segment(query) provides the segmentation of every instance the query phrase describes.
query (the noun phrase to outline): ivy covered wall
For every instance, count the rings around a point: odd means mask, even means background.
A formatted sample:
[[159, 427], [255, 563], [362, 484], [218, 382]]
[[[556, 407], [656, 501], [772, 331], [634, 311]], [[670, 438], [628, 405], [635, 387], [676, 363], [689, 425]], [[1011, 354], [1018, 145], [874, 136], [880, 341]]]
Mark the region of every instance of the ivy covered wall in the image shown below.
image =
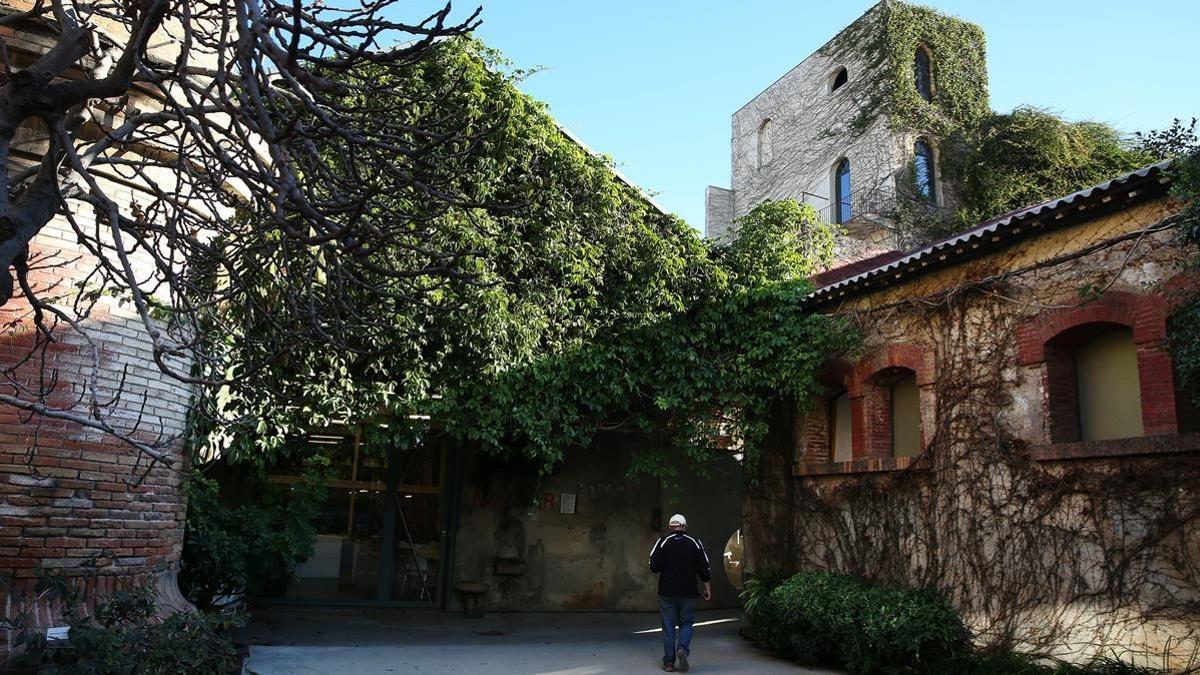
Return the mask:
[[[1082, 189], [1160, 159], [1108, 124], [1092, 121], [1070, 122], [1042, 108], [1023, 106], [1005, 114], [990, 110], [985, 33], [980, 26], [931, 8], [890, 0], [881, 1], [733, 114], [732, 190], [728, 193], [729, 213], [710, 213], [706, 227], [710, 237], [726, 236], [732, 221], [763, 201], [791, 198], [811, 203], [825, 220], [837, 221], [832, 170], [844, 158], [851, 165], [850, 201], [854, 217], [837, 251], [840, 258], [877, 248], [908, 248], [969, 227], [998, 214]], [[937, 203], [930, 203], [915, 185], [914, 143], [923, 137], [935, 148]], [[917, 89], [914, 62], [919, 49], [929, 56], [931, 97], [926, 101]], [[833, 78], [845, 68], [845, 84], [834, 89]]]

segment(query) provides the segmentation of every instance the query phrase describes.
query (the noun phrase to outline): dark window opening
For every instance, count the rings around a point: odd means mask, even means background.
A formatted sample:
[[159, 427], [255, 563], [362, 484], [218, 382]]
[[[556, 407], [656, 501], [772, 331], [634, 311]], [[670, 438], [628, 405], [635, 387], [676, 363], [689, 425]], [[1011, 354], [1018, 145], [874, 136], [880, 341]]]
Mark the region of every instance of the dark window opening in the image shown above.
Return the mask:
[[923, 47], [918, 47], [915, 54], [914, 65], [914, 77], [917, 90], [920, 96], [927, 101], [931, 101], [933, 93], [932, 88], [931, 65], [929, 52]]
[[[1175, 366], [1173, 370], [1173, 376], [1175, 387], [1175, 398], [1177, 430], [1181, 433], [1191, 433], [1200, 432], [1200, 382], [1189, 381], [1179, 367]], [[1167, 320], [1168, 341], [1173, 343], [1182, 339], [1186, 340], [1187, 331], [1191, 322], [1187, 321], [1185, 313], [1188, 305], [1184, 305], [1180, 312]]]
[[835, 91], [847, 83], [848, 79], [848, 72], [845, 68], [841, 68], [835, 75], [831, 85], [830, 92]]

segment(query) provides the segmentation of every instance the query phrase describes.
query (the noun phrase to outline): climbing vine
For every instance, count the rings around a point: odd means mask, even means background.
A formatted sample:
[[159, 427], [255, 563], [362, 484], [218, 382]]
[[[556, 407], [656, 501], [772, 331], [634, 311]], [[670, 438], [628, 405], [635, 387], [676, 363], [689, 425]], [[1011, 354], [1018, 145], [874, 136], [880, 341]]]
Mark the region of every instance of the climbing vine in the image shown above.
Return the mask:
[[[1043, 462], [1033, 458], [1038, 416], [1027, 405], [1040, 374], [1017, 366], [1018, 329], [1047, 305], [1063, 306], [1063, 289], [1106, 288], [1130, 269], [1170, 269], [1178, 259], [1176, 217], [1168, 211], [1139, 234], [1058, 264], [1029, 266], [989, 280], [995, 259], [966, 265], [956, 279], [984, 279], [896, 296], [895, 301], [843, 307], [870, 346], [919, 341], [937, 370], [926, 399], [932, 406], [924, 451], [908, 470], [792, 479], [795, 437], [770, 448], [762, 464], [766, 472], [748, 518], [756, 565], [839, 571], [894, 585], [945, 590], [973, 630], [978, 645], [997, 652], [1015, 648], [1041, 655], [1118, 657], [1171, 669], [1197, 666], [1195, 617], [1200, 614], [1200, 572], [1195, 545], [1200, 530], [1200, 495], [1190, 487], [1200, 480], [1200, 458], [1195, 452], [1092, 460]], [[1142, 653], [1122, 651], [1141, 641]]]
[[[1069, 122], [1046, 110], [1023, 105], [1008, 113], [994, 113], [989, 108], [985, 37], [979, 26], [925, 7], [890, 0], [875, 7], [824, 46], [819, 53], [837, 61], [856, 62], [856, 91], [862, 92], [847, 128], [861, 136], [885, 119], [892, 131], [928, 137], [937, 149], [938, 173], [948, 191], [935, 206], [915, 189], [911, 159], [896, 175], [897, 194], [886, 209], [896, 247], [904, 248], [955, 232], [1010, 210], [1075, 191], [1161, 159], [1109, 125], [1093, 121]], [[933, 96], [927, 102], [916, 89], [914, 61], [919, 48], [929, 53]]]
[[[408, 287], [398, 284], [363, 290], [357, 306], [369, 310], [340, 319], [352, 348], [339, 354], [299, 344], [273, 369], [223, 388], [206, 412], [220, 421], [206, 439], [211, 449], [259, 465], [295, 447], [287, 440], [333, 420], [387, 423], [368, 435], [369, 447], [404, 446], [440, 433], [494, 455], [527, 458], [549, 470], [572, 448], [586, 447], [600, 430], [651, 431], [664, 442], [638, 457], [633, 470], [669, 474], [660, 446], [679, 445], [701, 466], [714, 448], [738, 442], [752, 461], [765, 426], [764, 411], [780, 396], [806, 398], [824, 356], [853, 342], [840, 321], [800, 310], [811, 273], [831, 260], [833, 232], [812, 209], [789, 201], [762, 205], [739, 223], [740, 235], [727, 245], [711, 246], [678, 218], [658, 212], [641, 193], [621, 180], [607, 161], [594, 156], [563, 134], [541, 105], [518, 92], [495, 55], [473, 40], [443, 42], [434, 58], [401, 73], [382, 69], [362, 76], [393, 79], [397, 89], [440, 92], [435, 102], [404, 123], [471, 128], [497, 105], [505, 122], [446, 158], [492, 206], [451, 208], [436, 234], [448, 250], [471, 250], [458, 266], [466, 273], [438, 282], [427, 303], [408, 302]], [[247, 270], [262, 270], [259, 292], [288, 297], [276, 289], [290, 278], [269, 271], [287, 268], [286, 251], [276, 260], [245, 261]], [[231, 371], [258, 341], [216, 335], [227, 351]], [[246, 334], [255, 336], [257, 316], [244, 316]], [[462, 85], [445, 87], [451, 77]]]
[[[878, 5], [841, 32], [818, 52], [836, 61], [855, 60], [858, 69], [854, 76], [860, 91], [868, 92], [869, 99], [858, 103], [858, 112], [848, 126], [859, 135], [880, 119], [886, 119], [894, 130], [919, 131], [941, 137], [976, 124], [988, 114], [986, 53], [983, 31], [976, 25], [925, 7], [890, 1]], [[930, 52], [934, 93], [932, 101], [922, 99], [915, 86], [913, 61], [917, 51], [921, 46]]]
[[[921, 131], [939, 137], [977, 125], [989, 112], [985, 38], [983, 30], [975, 24], [942, 14], [930, 8], [899, 2], [888, 2], [883, 37], [888, 67], [889, 112], [893, 129]], [[933, 91], [932, 101], [925, 101], [917, 92], [913, 65], [916, 52], [922, 47], [928, 50], [931, 62]]]
[[951, 222], [957, 228], [968, 227], [999, 214], [1088, 187], [1149, 164], [1162, 158], [1138, 146], [1135, 139], [1127, 137], [1109, 125], [1097, 122], [1068, 122], [1048, 111], [1031, 107], [1020, 107], [1009, 113], [988, 115], [978, 126], [966, 130], [942, 145], [941, 166], [945, 177], [959, 188], [961, 203]]

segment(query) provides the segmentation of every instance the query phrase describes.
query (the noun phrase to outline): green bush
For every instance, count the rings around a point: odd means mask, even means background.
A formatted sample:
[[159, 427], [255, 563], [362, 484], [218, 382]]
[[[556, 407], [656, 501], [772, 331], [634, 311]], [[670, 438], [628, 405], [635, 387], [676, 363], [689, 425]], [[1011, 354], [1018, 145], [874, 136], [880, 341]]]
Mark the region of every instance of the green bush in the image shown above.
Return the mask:
[[1076, 665], [1019, 653], [983, 653], [970, 649], [969, 632], [944, 595], [934, 590], [874, 586], [857, 577], [829, 572], [803, 572], [790, 576], [775, 570], [750, 574], [741, 594], [751, 634], [762, 645], [803, 664], [840, 667], [854, 674], [919, 673], [923, 675], [1153, 675], [1156, 671], [1133, 666], [1114, 658], [1101, 658], [1087, 665]]
[[900, 673], [927, 672], [930, 667], [967, 649], [968, 632], [947, 600], [937, 592], [871, 586], [859, 578], [828, 572], [801, 572], [777, 585], [748, 615], [757, 637], [764, 645], [804, 664], [841, 666], [853, 673]]
[[211, 609], [215, 597], [244, 593], [257, 596], [279, 595], [300, 566], [313, 552], [316, 539], [316, 519], [325, 494], [315, 477], [293, 485], [260, 484], [257, 499], [254, 503], [233, 507], [222, 504], [216, 481], [198, 475], [190, 478], [187, 485], [188, 507], [180, 583], [181, 588], [190, 600], [201, 608]]
[[25, 630], [18, 636], [18, 643], [25, 649], [17, 665], [36, 668], [44, 675], [128, 675], [134, 673], [151, 675], [212, 674], [237, 672], [241, 664], [241, 658], [228, 638], [230, 631], [242, 622], [240, 616], [232, 614], [207, 614], [195, 612], [180, 612], [159, 620], [152, 590], [145, 588], [119, 592], [98, 606], [94, 615], [79, 611], [81, 605], [79, 596], [61, 579], [48, 579], [46, 590], [59, 598], [64, 609], [62, 620], [69, 628], [68, 638], [49, 642], [41, 631]]

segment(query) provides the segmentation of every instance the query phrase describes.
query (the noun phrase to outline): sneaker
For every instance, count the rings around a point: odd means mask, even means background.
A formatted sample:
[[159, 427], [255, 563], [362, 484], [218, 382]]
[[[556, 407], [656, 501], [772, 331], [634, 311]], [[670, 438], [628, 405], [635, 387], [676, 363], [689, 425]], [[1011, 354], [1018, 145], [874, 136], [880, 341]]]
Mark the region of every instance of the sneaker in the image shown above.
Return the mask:
[[676, 658], [677, 670], [681, 672], [685, 672], [689, 670], [688, 655], [682, 648], [677, 649]]

